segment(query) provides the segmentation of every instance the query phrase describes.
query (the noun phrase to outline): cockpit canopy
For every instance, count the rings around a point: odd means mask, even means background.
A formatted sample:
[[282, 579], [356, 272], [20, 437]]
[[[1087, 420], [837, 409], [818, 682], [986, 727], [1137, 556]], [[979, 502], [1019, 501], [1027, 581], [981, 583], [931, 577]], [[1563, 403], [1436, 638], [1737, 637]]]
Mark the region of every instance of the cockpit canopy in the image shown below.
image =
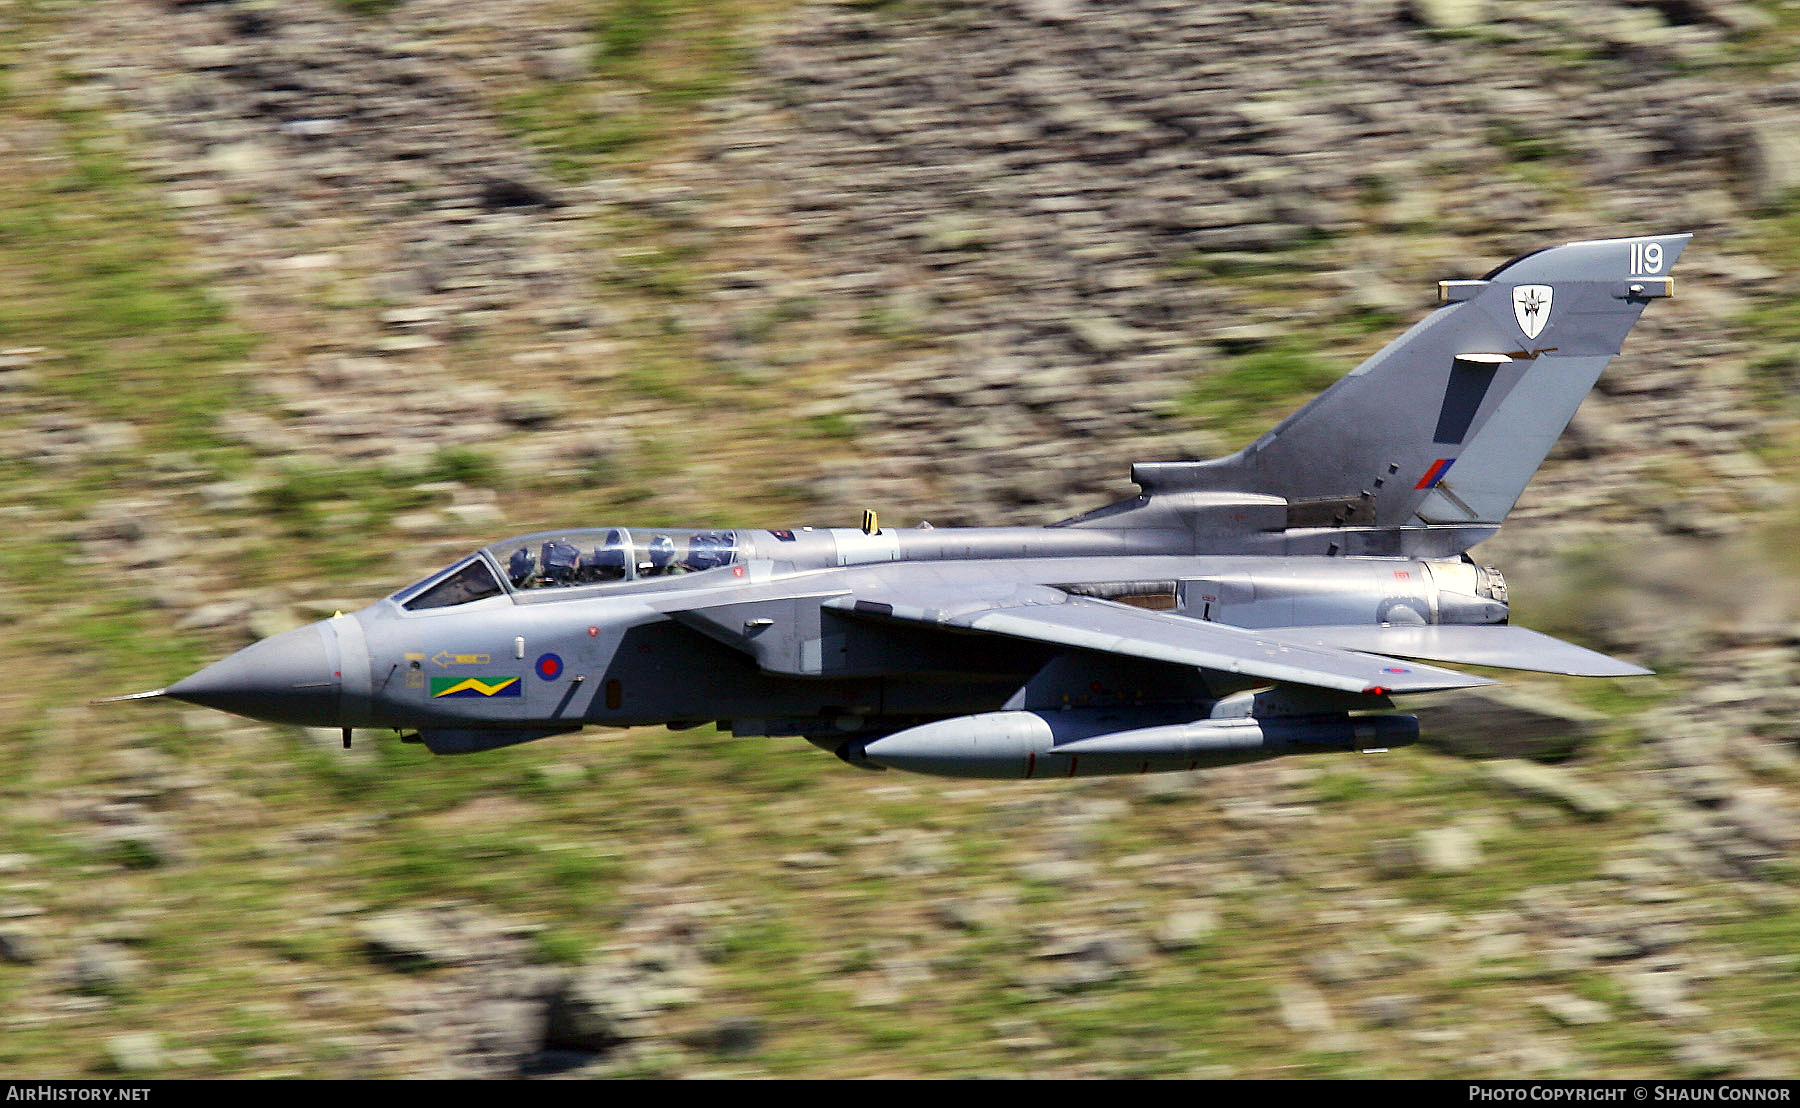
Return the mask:
[[732, 565], [745, 556], [736, 531], [675, 528], [637, 529], [601, 528], [531, 534], [492, 544], [465, 562], [396, 596], [409, 611], [446, 607], [511, 592], [599, 585], [700, 572]]
[[740, 557], [736, 531], [613, 528], [537, 534], [504, 541], [485, 548], [485, 553], [502, 571], [514, 590], [597, 584], [698, 572], [733, 564]]

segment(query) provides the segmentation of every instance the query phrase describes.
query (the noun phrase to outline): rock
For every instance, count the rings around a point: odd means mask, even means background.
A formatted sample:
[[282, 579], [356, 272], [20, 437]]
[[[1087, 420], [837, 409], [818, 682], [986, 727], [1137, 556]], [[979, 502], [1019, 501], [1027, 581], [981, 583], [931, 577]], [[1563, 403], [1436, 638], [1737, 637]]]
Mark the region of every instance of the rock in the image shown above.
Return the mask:
[[563, 418], [566, 409], [562, 401], [554, 396], [541, 392], [512, 395], [506, 398], [501, 404], [501, 416], [509, 423], [519, 428], [534, 429], [550, 425]]
[[1219, 923], [1217, 913], [1207, 906], [1190, 906], [1176, 909], [1164, 918], [1155, 930], [1153, 938], [1158, 949], [1168, 952], [1190, 949], [1202, 944], [1217, 930]]
[[1330, 949], [1313, 953], [1305, 959], [1305, 968], [1308, 976], [1321, 985], [1330, 986], [1340, 986], [1353, 983], [1368, 977], [1368, 966], [1365, 960], [1350, 952], [1338, 949]]
[[581, 42], [542, 53], [535, 59], [544, 75], [552, 81], [563, 82], [572, 82], [587, 76], [593, 69], [596, 45], [590, 42]]
[[1285, 1027], [1298, 1034], [1317, 1034], [1334, 1030], [1335, 1020], [1325, 996], [1316, 989], [1301, 982], [1289, 982], [1277, 987], [1276, 994], [1279, 1015]]
[[426, 351], [441, 345], [441, 341], [429, 334], [411, 333], [383, 336], [375, 341], [372, 347], [373, 352], [385, 356], [401, 356]]
[[1393, 929], [1396, 934], [1406, 939], [1423, 939], [1442, 934], [1456, 926], [1458, 918], [1445, 911], [1433, 909], [1422, 909], [1404, 913], [1393, 922]]
[[450, 504], [443, 509], [442, 515], [455, 527], [465, 531], [478, 532], [488, 531], [498, 527], [504, 522], [504, 514], [498, 505], [485, 502]]
[[1567, 1026], [1582, 1026], [1608, 1022], [1611, 1018], [1611, 1012], [1599, 1002], [1568, 994], [1541, 994], [1531, 998], [1531, 1004], [1543, 1011], [1558, 1023]]
[[1037, 978], [1043, 985], [1060, 992], [1073, 992], [1122, 979], [1137, 969], [1148, 956], [1148, 949], [1135, 937], [1120, 932], [1065, 937], [1033, 952], [1033, 957], [1050, 963]]
[[1070, 321], [1069, 326], [1080, 347], [1089, 353], [1103, 357], [1112, 357], [1137, 345], [1139, 340], [1133, 329], [1117, 320], [1101, 316], [1081, 316]]
[[437, 968], [459, 961], [458, 953], [446, 946], [449, 939], [443, 927], [430, 916], [416, 911], [395, 910], [358, 920], [355, 929], [357, 937], [370, 956], [379, 963], [404, 973]]
[[411, 536], [427, 536], [446, 530], [448, 525], [446, 513], [432, 509], [422, 509], [414, 511], [400, 513], [392, 518], [389, 523], [390, 528], [399, 534]]
[[1749, 840], [1765, 848], [1774, 856], [1790, 856], [1796, 847], [1800, 847], [1800, 818], [1782, 790], [1771, 787], [1737, 787], [1733, 788], [1722, 815]]
[[1763, 208], [1774, 208], [1800, 187], [1800, 119], [1784, 116], [1772, 118], [1756, 118], [1747, 122], [1737, 151], [1738, 167], [1750, 199]]
[[1407, 876], [1418, 871], [1423, 863], [1416, 840], [1400, 839], [1384, 839], [1375, 843], [1372, 849], [1371, 862], [1378, 876], [1389, 879]]
[[1093, 865], [1073, 858], [1043, 858], [1024, 862], [1018, 866], [1019, 877], [1029, 882], [1055, 886], [1074, 886], [1088, 880], [1093, 874]]
[[107, 1058], [112, 1071], [123, 1074], [144, 1074], [163, 1068], [166, 1058], [161, 1036], [153, 1032], [139, 1032], [110, 1036], [106, 1041]]
[[917, 229], [927, 248], [941, 251], [974, 250], [984, 248], [990, 236], [981, 222], [963, 213], [949, 213], [927, 221]]
[[122, 947], [112, 943], [92, 942], [83, 945], [77, 950], [64, 978], [78, 992], [100, 995], [115, 995], [136, 987], [144, 978], [144, 967], [138, 959]]
[[180, 864], [187, 859], [175, 832], [161, 825], [144, 822], [102, 829], [97, 836], [97, 844], [101, 852], [130, 869], [151, 869]]
[[729, 1058], [751, 1055], [760, 1050], [767, 1037], [766, 1029], [761, 1021], [751, 1017], [732, 1017], [717, 1022], [693, 1038], [693, 1044], [709, 1053]]
[[1406, 1026], [1411, 1024], [1418, 1007], [1418, 998], [1404, 994], [1383, 994], [1364, 999], [1358, 1003], [1357, 1010], [1362, 1019], [1377, 1027], [1386, 1028]]
[[207, 603], [193, 609], [175, 622], [175, 629], [180, 630], [209, 629], [222, 627], [245, 620], [251, 610], [250, 604], [242, 600], [220, 600]]
[[256, 140], [247, 140], [214, 147], [207, 156], [205, 165], [208, 169], [229, 180], [241, 182], [253, 181], [276, 166], [280, 160], [266, 144]]
[[1478, 835], [1465, 827], [1449, 826], [1421, 829], [1415, 836], [1420, 862], [1426, 871], [1436, 873], [1467, 873], [1477, 868], [1481, 863], [1480, 841]]
[[1289, 337], [1287, 330], [1277, 326], [1265, 324], [1240, 324], [1213, 329], [1209, 335], [1209, 340], [1227, 354], [1241, 354], [1268, 347]]
[[0, 926], [0, 961], [16, 965], [36, 964], [42, 957], [41, 944], [36, 935], [22, 927], [5, 924]]
[[1087, 13], [1086, 0], [1017, 0], [1021, 11], [1030, 18], [1049, 24], [1058, 24], [1081, 18]]
[[141, 437], [137, 429], [130, 424], [115, 422], [95, 422], [87, 426], [82, 433], [83, 439], [93, 451], [103, 454], [123, 454], [135, 451], [139, 448]]
[[952, 930], [970, 932], [980, 931], [992, 923], [987, 907], [982, 902], [961, 898], [951, 898], [938, 901], [932, 908], [932, 915], [943, 926]]
[[82, 543], [137, 543], [143, 541], [149, 533], [145, 517], [138, 512], [126, 511], [115, 511], [99, 516], [81, 528], [75, 535]]
[[304, 622], [290, 609], [285, 606], [276, 607], [259, 607], [249, 614], [247, 625], [251, 639], [259, 641], [303, 626]]
[[1554, 802], [1585, 818], [1604, 819], [1622, 810], [1626, 805], [1619, 796], [1603, 787], [1582, 781], [1569, 771], [1535, 763], [1511, 760], [1499, 760], [1485, 764], [1490, 781], [1520, 794]]
[[1627, 993], [1637, 1007], [1654, 1018], [1672, 1021], [1683, 1021], [1702, 1018], [1708, 1014], [1706, 1009], [1687, 998], [1687, 981], [1677, 972], [1639, 971], [1626, 974], [1623, 980]]
[[543, 187], [524, 181], [501, 177], [492, 177], [482, 182], [479, 195], [481, 205], [490, 210], [525, 207], [552, 207], [557, 203], [553, 194]]
[[1735, 1073], [1741, 1065], [1735, 1052], [1715, 1035], [1701, 1034], [1678, 1037], [1670, 1050], [1679, 1072], [1688, 1079], [1718, 1079]]
[[1040, 1026], [1027, 1018], [994, 1019], [989, 1025], [990, 1041], [999, 1048], [1013, 1054], [1027, 1054], [1050, 1048], [1054, 1043], [1043, 1031]]
[[488, 1061], [500, 1072], [512, 1075], [527, 1067], [526, 1060], [540, 1054], [546, 1037], [547, 1011], [541, 998], [501, 997], [485, 1000], [464, 1014], [473, 1025], [467, 1046], [468, 1054]]
[[261, 480], [245, 479], [210, 482], [203, 485], [197, 490], [203, 507], [208, 511], [224, 514], [238, 514], [253, 510], [257, 497], [263, 494], [269, 486]]
[[629, 976], [610, 968], [589, 968], [573, 975], [549, 998], [544, 1043], [548, 1048], [606, 1052], [636, 1037], [642, 1019], [647, 1014], [632, 992]]

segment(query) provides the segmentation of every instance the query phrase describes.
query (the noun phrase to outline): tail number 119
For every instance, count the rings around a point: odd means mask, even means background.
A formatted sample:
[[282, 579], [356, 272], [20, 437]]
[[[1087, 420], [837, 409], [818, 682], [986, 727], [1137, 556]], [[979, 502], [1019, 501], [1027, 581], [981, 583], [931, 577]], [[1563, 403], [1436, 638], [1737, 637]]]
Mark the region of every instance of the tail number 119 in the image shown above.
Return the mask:
[[1634, 242], [1630, 244], [1630, 265], [1629, 272], [1634, 275], [1656, 274], [1663, 268], [1665, 260], [1664, 249], [1661, 243], [1653, 241], [1646, 242]]

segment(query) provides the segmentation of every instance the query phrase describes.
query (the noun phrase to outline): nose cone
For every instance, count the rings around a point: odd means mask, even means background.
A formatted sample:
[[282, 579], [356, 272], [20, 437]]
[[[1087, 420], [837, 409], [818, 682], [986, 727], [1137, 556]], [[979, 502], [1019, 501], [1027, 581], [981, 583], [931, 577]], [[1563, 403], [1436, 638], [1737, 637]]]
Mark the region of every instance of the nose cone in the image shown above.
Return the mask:
[[339, 725], [341, 680], [336, 634], [326, 623], [320, 622], [262, 640], [168, 687], [165, 696], [267, 722], [323, 727]]

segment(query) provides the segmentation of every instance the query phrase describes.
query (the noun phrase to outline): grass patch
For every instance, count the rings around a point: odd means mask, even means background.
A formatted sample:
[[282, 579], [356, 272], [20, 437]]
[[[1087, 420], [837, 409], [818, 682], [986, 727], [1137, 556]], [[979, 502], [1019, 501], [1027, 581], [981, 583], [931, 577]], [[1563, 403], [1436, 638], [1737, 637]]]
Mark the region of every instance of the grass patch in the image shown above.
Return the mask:
[[593, 36], [600, 50], [595, 67], [601, 75], [641, 85], [656, 102], [674, 107], [690, 104], [724, 93], [746, 62], [737, 33], [743, 21], [757, 13], [757, 4], [719, 3], [702, 0], [609, 0], [596, 20]]
[[354, 15], [365, 17], [373, 17], [387, 15], [403, 6], [407, 0], [332, 0], [336, 6]]
[[666, 37], [677, 15], [685, 5], [678, 0], [611, 0], [603, 8], [595, 23], [593, 34], [602, 51], [603, 63], [611, 69], [630, 65], [641, 59], [657, 41]]
[[586, 939], [557, 931], [546, 930], [535, 936], [533, 955], [535, 961], [543, 965], [580, 966], [591, 954], [591, 945]]
[[[1777, 1041], [1800, 1042], [1800, 1007], [1794, 1004], [1795, 981], [1800, 975], [1800, 909], [1786, 905], [1779, 907], [1759, 907], [1705, 928], [1705, 939], [1753, 956], [1755, 960], [1735, 982], [1719, 982], [1720, 988], [1711, 989], [1695, 998], [1708, 1005], [1731, 1010]], [[1791, 877], [1780, 885], [1791, 887]]]
[[696, 108], [701, 103], [727, 93], [747, 69], [748, 57], [741, 40], [744, 23], [786, 5], [748, 0], [715, 3], [698, 0], [607, 0], [596, 5], [588, 44], [592, 53], [584, 65], [572, 65], [557, 78], [507, 96], [499, 102], [501, 118], [520, 136], [547, 154], [554, 175], [566, 182], [582, 181], [600, 169], [648, 158], [694, 130]]
[[253, 339], [232, 323], [222, 302], [208, 291], [164, 209], [110, 144], [102, 121], [84, 113], [64, 113], [58, 118], [64, 137], [58, 174], [11, 173], [0, 184], [0, 347], [44, 348], [35, 368], [43, 391], [79, 403], [91, 419], [125, 422], [143, 431], [145, 450], [189, 450], [208, 460], [233, 451], [222, 446], [212, 427], [223, 410], [253, 406], [234, 369], [254, 349]]
[[480, 487], [491, 487], [498, 483], [499, 467], [490, 453], [470, 448], [452, 447], [441, 450], [435, 455], [427, 479], [455, 481], [466, 485]]
[[594, 103], [593, 94], [580, 84], [555, 84], [530, 89], [504, 97], [499, 106], [502, 120], [536, 146], [545, 151], [552, 176], [565, 183], [577, 183], [586, 179], [595, 167], [610, 158], [636, 151], [664, 132], [653, 115], [637, 109], [610, 109]]
[[[433, 495], [417, 489], [417, 478], [376, 469], [298, 465], [282, 471], [278, 478], [258, 491], [257, 498], [263, 516], [276, 522], [289, 536], [298, 538], [351, 537], [371, 529], [380, 530], [393, 513], [430, 504]], [[333, 542], [326, 547], [339, 548], [341, 544]]]
[[1326, 361], [1320, 354], [1297, 339], [1282, 339], [1267, 348], [1227, 358], [1215, 369], [1198, 379], [1180, 400], [1181, 414], [1207, 429], [1234, 439], [1248, 439], [1267, 430], [1275, 421], [1294, 409], [1298, 402], [1326, 388], [1341, 377], [1344, 368]]

